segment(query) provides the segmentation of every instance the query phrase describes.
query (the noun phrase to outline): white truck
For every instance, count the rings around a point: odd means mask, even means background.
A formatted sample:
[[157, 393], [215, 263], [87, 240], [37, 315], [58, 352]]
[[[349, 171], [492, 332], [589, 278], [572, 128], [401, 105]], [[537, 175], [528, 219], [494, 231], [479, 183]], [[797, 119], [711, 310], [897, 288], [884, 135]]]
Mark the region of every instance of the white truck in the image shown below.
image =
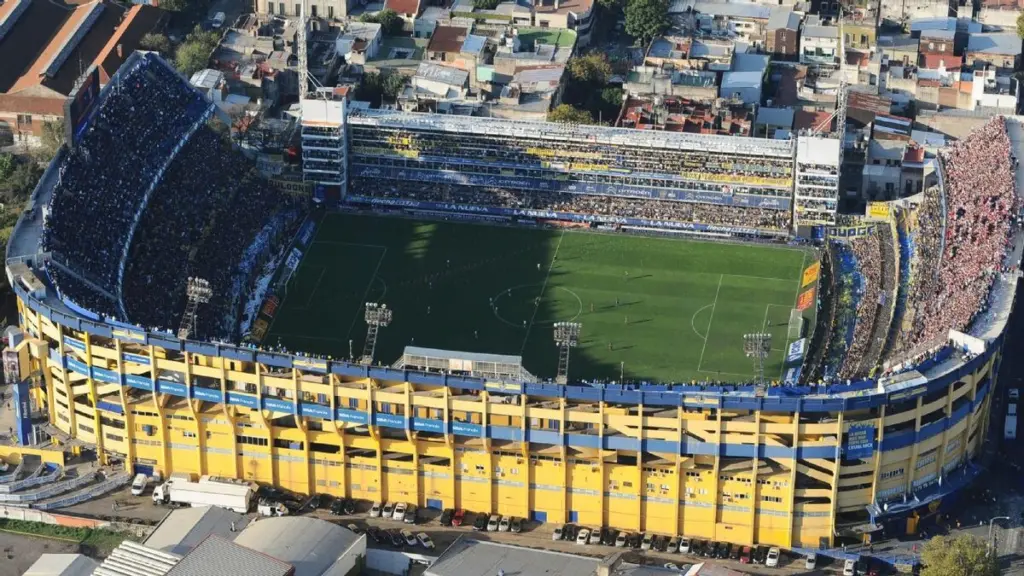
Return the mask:
[[190, 478], [174, 476], [166, 482], [154, 488], [152, 498], [155, 505], [186, 506], [220, 506], [242, 514], [248, 513], [254, 494], [254, 490], [251, 484], [235, 480], [204, 476], [197, 482], [193, 482]]
[[1010, 389], [1008, 394], [1007, 411], [1004, 423], [1004, 439], [1013, 441], [1016, 437], [1017, 423], [1017, 410], [1019, 398], [1019, 391], [1016, 389]]

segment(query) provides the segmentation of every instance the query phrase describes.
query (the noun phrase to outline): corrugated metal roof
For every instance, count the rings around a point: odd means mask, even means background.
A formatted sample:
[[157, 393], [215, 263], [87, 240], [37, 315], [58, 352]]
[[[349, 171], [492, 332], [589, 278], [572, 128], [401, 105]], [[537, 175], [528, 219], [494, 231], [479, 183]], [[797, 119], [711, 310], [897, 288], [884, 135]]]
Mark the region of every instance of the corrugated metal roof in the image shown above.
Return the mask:
[[768, 21], [767, 28], [769, 30], [783, 29], [794, 30], [798, 30], [801, 21], [800, 16], [791, 9], [787, 7], [780, 6], [772, 8], [771, 14]]
[[721, 89], [724, 93], [733, 88], [757, 88], [761, 86], [763, 78], [761, 72], [725, 72], [722, 76]]
[[[249, 521], [248, 517], [228, 509], [216, 506], [206, 506], [173, 510], [148, 538], [144, 543], [147, 547], [184, 556], [208, 537], [215, 534], [230, 539], [243, 530]], [[234, 523], [235, 532], [230, 531]]]
[[[168, 572], [167, 576], [287, 576], [293, 573], [292, 566], [283, 561], [230, 541], [218, 536], [211, 536], [205, 540]], [[302, 537], [299, 533], [293, 537]]]
[[755, 123], [774, 126], [791, 128], [794, 120], [794, 110], [790, 108], [777, 108], [761, 107], [758, 111]]
[[291, 564], [295, 568], [294, 576], [320, 576], [355, 544], [362, 539], [365, 547], [365, 536], [358, 536], [346, 528], [324, 521], [306, 517], [280, 517], [262, 519], [251, 524], [235, 539], [235, 543]]
[[418, 67], [415, 77], [442, 83], [450, 86], [461, 87], [465, 86], [469, 76], [467, 71], [458, 68], [427, 62], [421, 62]]
[[164, 576], [177, 565], [180, 559], [177, 555], [169, 554], [126, 540], [120, 544], [94, 573], [93, 576]]
[[978, 33], [969, 35], [967, 51], [971, 53], [975, 53], [1005, 55], [1013, 55], [1020, 54], [1022, 49], [1022, 39], [1015, 33]]
[[517, 574], [533, 576], [594, 576], [600, 563], [599, 559], [585, 557], [568, 554], [460, 538], [425, 572], [426, 576], [495, 576], [501, 569], [507, 574]]
[[737, 72], [754, 72], [763, 73], [768, 67], [770, 59], [768, 55], [740, 53], [736, 53], [733, 58], [732, 71]]

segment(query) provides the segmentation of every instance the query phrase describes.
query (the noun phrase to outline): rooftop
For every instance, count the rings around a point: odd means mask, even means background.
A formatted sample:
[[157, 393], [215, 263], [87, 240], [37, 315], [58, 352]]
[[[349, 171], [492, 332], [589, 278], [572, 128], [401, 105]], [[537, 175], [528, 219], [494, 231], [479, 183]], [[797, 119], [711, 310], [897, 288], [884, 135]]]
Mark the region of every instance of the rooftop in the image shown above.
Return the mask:
[[744, 136], [750, 136], [752, 114], [742, 106], [728, 105], [719, 100], [705, 101], [698, 101], [680, 97], [655, 97], [631, 97], [627, 101], [617, 122], [617, 126], [639, 130], [655, 129], [666, 132], [683, 132], [697, 134], [710, 134]]
[[[360, 536], [347, 529], [333, 523], [308, 517], [286, 517], [264, 518], [250, 524], [235, 539], [234, 543], [294, 566], [294, 576], [320, 576], [325, 573], [334, 574], [328, 570], [354, 545], [361, 540], [365, 543], [366, 535]], [[247, 572], [245, 576], [254, 575], [254, 572]]]
[[415, 77], [456, 87], [465, 87], [469, 77], [469, 73], [464, 70], [450, 66], [446, 66], [431, 62], [421, 62], [418, 67], [416, 72]]
[[[290, 576], [298, 573], [293, 571], [293, 567], [286, 562], [259, 552], [237, 542], [233, 542], [222, 537], [214, 535], [209, 537], [193, 549], [191, 553], [184, 557], [168, 572], [166, 576]], [[270, 523], [277, 519], [263, 520]]]
[[43, 554], [22, 576], [91, 576], [99, 564], [95, 561], [81, 554]]
[[762, 74], [767, 70], [769, 63], [770, 57], [766, 55], [742, 53], [737, 53], [733, 55], [732, 72], [756, 72]]
[[908, 35], [889, 35], [878, 37], [877, 46], [882, 49], [890, 49], [917, 50], [919, 45], [919, 40]]
[[790, 128], [793, 126], [795, 111], [791, 108], [780, 108], [760, 107], [757, 112], [756, 121], [757, 124], [767, 125]]
[[[247, 525], [249, 520], [246, 516], [225, 508], [214, 506], [185, 508], [172, 511], [157, 527], [145, 541], [146, 547], [183, 556], [187, 554], [209, 536], [216, 535], [230, 539]], [[231, 532], [233, 526], [236, 532]]]
[[791, 30], [799, 30], [801, 20], [801, 16], [788, 7], [779, 6], [773, 7], [767, 25], [768, 30], [784, 29]]
[[426, 570], [425, 576], [493, 576], [501, 570], [510, 575], [516, 574], [534, 576], [593, 576], [601, 562], [597, 559], [555, 552], [473, 540], [461, 537]]
[[384, 5], [384, 9], [390, 9], [399, 14], [404, 14], [417, 15], [421, 4], [420, 0], [385, 0]]
[[772, 7], [767, 5], [753, 2], [737, 1], [695, 0], [676, 0], [670, 4], [669, 14], [686, 13], [688, 8], [699, 13], [727, 18], [742, 19], [753, 19], [768, 20], [772, 12]]
[[566, 14], [571, 13], [581, 15], [588, 13], [592, 8], [594, 3], [593, 0], [559, 0], [556, 8], [554, 0], [537, 0], [534, 7], [535, 12], [540, 13], [553, 13]]
[[461, 51], [463, 44], [466, 40], [468, 35], [468, 29], [463, 27], [449, 26], [438, 26], [431, 37], [426, 50], [433, 52], [441, 52], [452, 53]]
[[969, 36], [968, 41], [967, 52], [998, 55], [1020, 55], [1022, 48], [1022, 42], [1020, 37], [1015, 33], [976, 33]]
[[810, 15], [805, 19], [802, 34], [803, 38], [838, 39], [838, 27], [831, 25], [825, 25], [817, 15]]

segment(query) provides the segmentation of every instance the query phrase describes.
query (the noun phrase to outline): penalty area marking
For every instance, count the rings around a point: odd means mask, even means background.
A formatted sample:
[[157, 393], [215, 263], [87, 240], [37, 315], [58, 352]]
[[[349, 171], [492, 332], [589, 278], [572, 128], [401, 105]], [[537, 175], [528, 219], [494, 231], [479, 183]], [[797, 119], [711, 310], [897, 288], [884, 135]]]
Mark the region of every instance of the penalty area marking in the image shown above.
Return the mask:
[[[704, 306], [696, 311], [691, 318], [691, 327], [696, 335], [701, 339], [706, 342], [707, 338], [707, 334], [701, 335], [695, 326], [695, 321], [698, 315], [705, 310], [712, 307], [716, 304], [712, 303]], [[709, 323], [708, 330], [710, 327]]]
[[701, 367], [703, 359], [703, 356], [706, 350], [707, 341], [710, 334], [710, 329], [712, 325], [714, 313], [717, 305], [717, 301], [724, 276], [724, 274], [721, 274], [716, 293], [715, 299], [712, 305], [712, 310], [707, 327], [707, 333], [704, 339], [704, 343], [698, 364], [697, 371], [701, 371]]

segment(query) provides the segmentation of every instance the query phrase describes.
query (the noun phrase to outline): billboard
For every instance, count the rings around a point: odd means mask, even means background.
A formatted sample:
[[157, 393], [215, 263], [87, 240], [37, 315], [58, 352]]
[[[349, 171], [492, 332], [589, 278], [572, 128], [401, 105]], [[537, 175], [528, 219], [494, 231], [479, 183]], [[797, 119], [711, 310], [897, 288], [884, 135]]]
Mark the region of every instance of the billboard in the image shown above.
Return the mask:
[[798, 298], [797, 303], [797, 309], [801, 311], [801, 312], [811, 307], [815, 301], [815, 288], [811, 286], [811, 288], [801, 293]]
[[870, 220], [878, 220], [885, 221], [889, 219], [891, 215], [891, 211], [890, 204], [885, 202], [868, 202], [866, 216]]
[[844, 448], [844, 456], [848, 459], [860, 459], [869, 458], [873, 455], [875, 439], [875, 426], [871, 425], [854, 425], [849, 428], [846, 444]]
[[816, 262], [804, 270], [803, 274], [801, 287], [805, 287], [817, 280], [820, 274], [820, 262]]
[[69, 146], [74, 146], [86, 127], [100, 95], [100, 87], [99, 68], [93, 64], [78, 80], [69, 95], [64, 104], [65, 138]]

